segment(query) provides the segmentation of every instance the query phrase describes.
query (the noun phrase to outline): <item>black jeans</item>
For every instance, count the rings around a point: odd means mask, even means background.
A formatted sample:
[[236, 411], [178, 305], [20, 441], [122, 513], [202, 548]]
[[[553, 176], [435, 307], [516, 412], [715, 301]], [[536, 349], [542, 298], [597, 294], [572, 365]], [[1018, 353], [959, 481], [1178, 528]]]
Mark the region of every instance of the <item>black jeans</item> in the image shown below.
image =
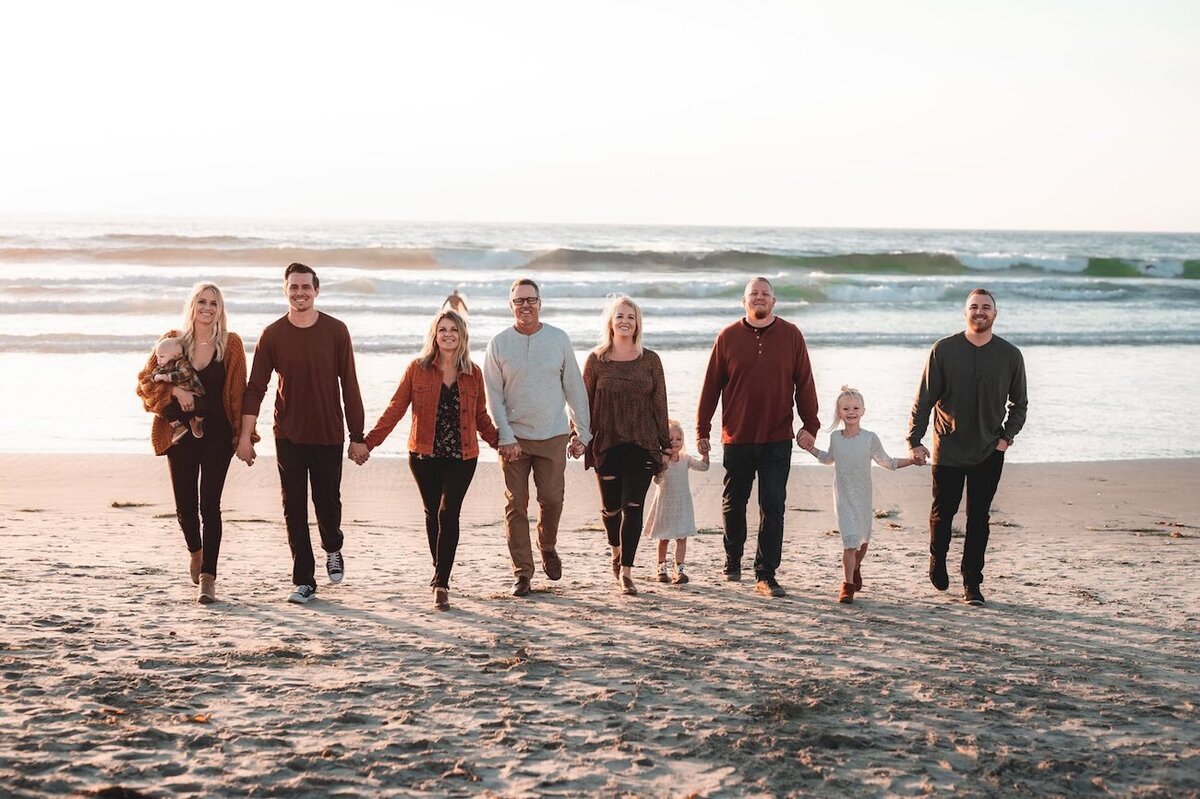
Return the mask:
[[638, 445], [626, 443], [615, 446], [603, 454], [602, 463], [596, 468], [602, 504], [602, 519], [610, 546], [621, 548], [621, 566], [632, 567], [643, 528], [644, 500], [657, 469], [653, 455]]
[[996, 450], [982, 463], [969, 467], [957, 467], [938, 465], [932, 466], [932, 489], [933, 499], [930, 517], [930, 554], [942, 560], [946, 559], [951, 541], [952, 521], [960, 505], [965, 481], [967, 497], [967, 515], [964, 547], [960, 570], [964, 585], [978, 585], [982, 583], [986, 549], [990, 532], [990, 507], [998, 486], [1004, 462], [1004, 452]]
[[791, 455], [792, 440], [759, 444], [725, 444], [723, 460], [725, 471], [722, 505], [724, 526], [724, 541], [727, 565], [739, 570], [747, 534], [747, 506], [756, 473], [759, 479], [758, 495], [760, 514], [757, 549], [754, 564], [756, 580], [772, 579], [781, 564], [784, 514]]
[[418, 487], [424, 507], [426, 533], [435, 571], [430, 583], [432, 587], [448, 588], [460, 535], [460, 514], [465, 495], [476, 471], [477, 458], [467, 459], [437, 457], [419, 458], [410, 453], [409, 466]]
[[342, 509], [340, 497], [343, 445], [297, 444], [285, 439], [276, 438], [277, 463], [280, 476], [282, 501], [289, 542], [293, 560], [293, 584], [315, 586], [315, 565], [308, 519], [308, 486], [311, 482], [313, 504], [316, 513], [322, 548], [329, 553], [341, 551], [344, 540], [340, 527]]
[[190, 553], [203, 550], [202, 573], [216, 575], [222, 534], [221, 499], [224, 485], [233, 453], [232, 434], [218, 430], [212, 435], [198, 440], [188, 433], [166, 451], [176, 508], [176, 515]]

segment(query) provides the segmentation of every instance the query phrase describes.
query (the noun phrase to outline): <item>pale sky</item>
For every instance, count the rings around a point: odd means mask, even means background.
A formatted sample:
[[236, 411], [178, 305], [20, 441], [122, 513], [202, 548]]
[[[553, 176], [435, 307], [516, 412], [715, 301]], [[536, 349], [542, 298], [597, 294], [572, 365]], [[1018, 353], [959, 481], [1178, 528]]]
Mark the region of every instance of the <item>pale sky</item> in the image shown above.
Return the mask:
[[923, 2], [520, 2], [471, 3], [29, 3], [0, 10], [0, 213], [538, 222], [1200, 231], [1200, 3], [1155, 1]]

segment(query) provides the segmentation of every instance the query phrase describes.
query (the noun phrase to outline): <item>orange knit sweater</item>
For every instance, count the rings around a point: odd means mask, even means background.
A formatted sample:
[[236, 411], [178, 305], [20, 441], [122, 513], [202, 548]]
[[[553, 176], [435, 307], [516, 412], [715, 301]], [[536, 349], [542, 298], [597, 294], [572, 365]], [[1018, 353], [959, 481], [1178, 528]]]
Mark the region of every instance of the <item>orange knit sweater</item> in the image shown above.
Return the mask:
[[[172, 399], [172, 384], [152, 381], [153, 372], [157, 364], [153, 351], [138, 378], [137, 394], [142, 399], [145, 410], [155, 415], [151, 426], [151, 443], [156, 455], [164, 455], [171, 446], [171, 425], [161, 415]], [[233, 444], [236, 449], [239, 440], [242, 411], [242, 399], [246, 386], [246, 357], [242, 341], [238, 335], [232, 332], [228, 334], [223, 360], [226, 372], [223, 399], [224, 408], [233, 431]], [[164, 335], [174, 337], [182, 334], [178, 331], [173, 330]], [[255, 431], [251, 440], [256, 442], [260, 438]]]

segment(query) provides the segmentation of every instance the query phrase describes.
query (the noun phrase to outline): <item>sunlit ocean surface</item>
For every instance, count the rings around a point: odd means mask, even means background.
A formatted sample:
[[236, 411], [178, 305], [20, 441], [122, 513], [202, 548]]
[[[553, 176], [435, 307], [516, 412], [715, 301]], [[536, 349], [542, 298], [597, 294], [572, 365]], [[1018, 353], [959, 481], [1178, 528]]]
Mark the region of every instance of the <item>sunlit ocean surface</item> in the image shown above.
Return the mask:
[[[488, 338], [510, 323], [506, 287], [516, 276], [531, 276], [542, 285], [544, 320], [569, 332], [581, 361], [597, 340], [600, 311], [609, 292], [626, 292], [639, 301], [646, 315], [646, 343], [665, 359], [671, 412], [693, 431], [696, 400], [714, 334], [742, 313], [737, 301], [746, 279], [764, 273], [776, 284], [778, 314], [800, 325], [809, 343], [824, 420], [842, 383], [861, 388], [868, 404], [864, 426], [877, 431], [893, 455], [903, 451], [908, 409], [931, 342], [963, 327], [961, 304], [970, 288], [983, 284], [997, 295], [1000, 314], [995, 330], [1024, 350], [1030, 382], [1030, 416], [1010, 461], [1062, 461], [1199, 456], [1197, 413], [1200, 399], [1200, 244], [1198, 235], [482, 225], [56, 221], [0, 220], [0, 445], [9, 452], [149, 452], [149, 419], [134, 396], [135, 376], [157, 336], [175, 325], [192, 282], [214, 280], [225, 290], [230, 324], [252, 346], [262, 328], [285, 312], [281, 275], [288, 261], [300, 259], [318, 269], [323, 284], [317, 307], [346, 321], [354, 337], [369, 426], [385, 406], [404, 367], [417, 351], [431, 316], [453, 288], [469, 303], [473, 349], [480, 356]], [[408, 425], [400, 425], [380, 453], [403, 454]], [[259, 428], [270, 439], [266, 413]]]

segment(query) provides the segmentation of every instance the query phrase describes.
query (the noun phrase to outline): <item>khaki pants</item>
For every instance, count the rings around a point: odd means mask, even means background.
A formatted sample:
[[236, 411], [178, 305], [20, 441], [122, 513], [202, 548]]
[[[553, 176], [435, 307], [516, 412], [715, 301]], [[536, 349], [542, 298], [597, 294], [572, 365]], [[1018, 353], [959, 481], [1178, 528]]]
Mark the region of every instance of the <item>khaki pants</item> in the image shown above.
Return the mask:
[[529, 475], [532, 470], [540, 510], [537, 528], [539, 550], [552, 550], [556, 548], [558, 528], [564, 501], [567, 434], [540, 441], [517, 438], [523, 453], [517, 460], [502, 462], [506, 491], [506, 537], [515, 576], [532, 578], [535, 568], [531, 544], [528, 512], [529, 492]]

